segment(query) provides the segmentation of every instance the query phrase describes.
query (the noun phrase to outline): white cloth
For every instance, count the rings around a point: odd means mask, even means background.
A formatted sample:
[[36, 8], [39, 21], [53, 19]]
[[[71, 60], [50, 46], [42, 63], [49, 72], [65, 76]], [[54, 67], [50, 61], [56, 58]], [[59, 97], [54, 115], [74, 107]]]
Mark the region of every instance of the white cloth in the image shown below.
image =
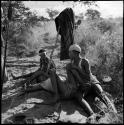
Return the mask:
[[70, 46], [69, 51], [73, 51], [73, 50], [78, 52], [81, 53], [81, 49], [79, 45], [78, 44], [74, 44]]

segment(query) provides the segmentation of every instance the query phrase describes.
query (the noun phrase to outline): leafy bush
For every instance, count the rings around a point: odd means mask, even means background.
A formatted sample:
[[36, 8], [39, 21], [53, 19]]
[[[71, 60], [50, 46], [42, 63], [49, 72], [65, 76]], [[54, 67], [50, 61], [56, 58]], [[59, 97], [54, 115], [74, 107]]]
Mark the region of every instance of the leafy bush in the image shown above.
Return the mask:
[[82, 27], [82, 40], [80, 43], [82, 50], [85, 50], [86, 52], [86, 57], [90, 60], [91, 66], [95, 66], [94, 73], [97, 77], [98, 79], [102, 79], [103, 76], [106, 75], [110, 76], [112, 79], [112, 83], [113, 85], [108, 91], [113, 94], [117, 94], [119, 92], [123, 93], [123, 81], [122, 77], [123, 71], [123, 60], [122, 62], [123, 56], [123, 32], [120, 24], [121, 22], [122, 24], [121, 20], [119, 24], [118, 21], [117, 23], [115, 19], [115, 22], [114, 22], [110, 20], [109, 21], [103, 20], [97, 20], [90, 22], [89, 20], [88, 24], [89, 23], [87, 28]]
[[100, 33], [104, 33], [108, 31], [111, 33], [112, 31], [112, 27], [113, 29], [114, 23], [113, 25], [110, 21], [100, 20], [97, 25], [98, 29], [102, 32]]
[[[38, 45], [35, 44], [35, 37], [33, 40], [34, 35], [31, 28], [34, 28], [36, 26], [40, 26], [40, 22], [38, 22], [43, 20], [43, 18], [37, 16], [36, 13], [31, 12], [29, 8], [25, 7], [24, 3], [21, 1], [11, 1], [12, 7], [12, 19], [9, 25], [9, 32], [8, 36], [5, 34], [4, 36], [5, 40], [7, 36], [8, 38], [8, 55], [11, 56], [21, 57], [33, 52], [30, 52], [30, 49], [36, 49], [34, 48]], [[7, 1], [2, 1], [1, 3], [1, 7], [2, 7], [4, 11], [3, 12], [4, 17], [6, 17], [8, 10], [8, 6], [9, 2]], [[3, 21], [3, 25], [5, 25], [5, 21]], [[29, 38], [31, 37], [32, 39]], [[30, 54], [33, 55], [35, 54]], [[4, 20], [6, 20], [5, 18]]]

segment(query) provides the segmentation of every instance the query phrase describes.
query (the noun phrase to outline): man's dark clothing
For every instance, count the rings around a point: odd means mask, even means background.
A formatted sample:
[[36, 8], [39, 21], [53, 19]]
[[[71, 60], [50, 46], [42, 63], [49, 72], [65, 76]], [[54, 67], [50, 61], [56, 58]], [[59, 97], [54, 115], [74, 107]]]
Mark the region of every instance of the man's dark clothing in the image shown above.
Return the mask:
[[[48, 68], [48, 66], [49, 66], [49, 69], [56, 68], [55, 64], [54, 63], [53, 60], [50, 60], [48, 57], [45, 57], [43, 60], [42, 58], [40, 59], [40, 70], [42, 70], [43, 71], [46, 72]], [[50, 64], [50, 65], [49, 65]]]
[[59, 28], [59, 33], [61, 36], [61, 41], [60, 56], [60, 60], [70, 59], [69, 58], [69, 50], [70, 44], [71, 46], [74, 42], [73, 32], [74, 28], [74, 14], [72, 9], [71, 8], [67, 8], [61, 12], [55, 19], [55, 21], [57, 33]]

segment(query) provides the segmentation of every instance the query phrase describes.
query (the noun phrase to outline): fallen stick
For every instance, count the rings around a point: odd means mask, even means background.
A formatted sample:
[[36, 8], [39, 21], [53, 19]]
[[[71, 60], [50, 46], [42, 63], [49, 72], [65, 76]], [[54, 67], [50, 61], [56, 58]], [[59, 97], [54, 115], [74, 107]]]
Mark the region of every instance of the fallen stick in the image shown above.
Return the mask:
[[40, 66], [35, 64], [29, 65], [20, 65], [16, 64], [18, 65], [14, 64], [6, 64], [6, 67], [37, 67]]
[[6, 61], [6, 63], [38, 63], [39, 65], [39, 62], [37, 61], [30, 61], [22, 60], [24, 61], [20, 60], [15, 60], [13, 61]]

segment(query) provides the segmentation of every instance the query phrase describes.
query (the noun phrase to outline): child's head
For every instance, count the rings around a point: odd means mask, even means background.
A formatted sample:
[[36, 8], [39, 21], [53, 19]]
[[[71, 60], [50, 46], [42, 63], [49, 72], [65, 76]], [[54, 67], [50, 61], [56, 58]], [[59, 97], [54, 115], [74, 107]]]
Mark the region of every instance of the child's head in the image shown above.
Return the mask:
[[46, 50], [44, 49], [40, 49], [39, 51], [39, 55], [42, 59], [43, 58], [46, 56]]
[[81, 52], [81, 49], [79, 45], [78, 44], [75, 44], [71, 45], [69, 49], [69, 53], [70, 59], [74, 59], [74, 58], [79, 56]]

